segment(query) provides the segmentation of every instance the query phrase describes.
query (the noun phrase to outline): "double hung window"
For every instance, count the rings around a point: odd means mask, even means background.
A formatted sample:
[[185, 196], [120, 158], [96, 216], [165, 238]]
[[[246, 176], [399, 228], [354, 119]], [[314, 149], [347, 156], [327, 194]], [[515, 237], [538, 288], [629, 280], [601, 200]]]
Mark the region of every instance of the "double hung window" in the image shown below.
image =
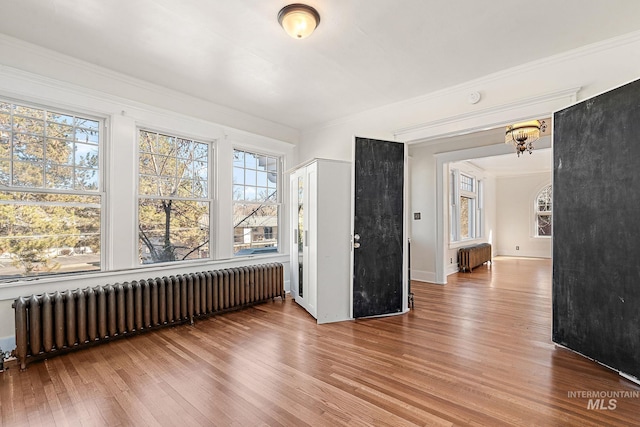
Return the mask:
[[139, 130], [138, 234], [140, 263], [146, 264], [210, 258], [210, 219], [212, 202], [210, 194], [209, 173], [210, 143], [203, 142], [147, 130]]
[[450, 238], [451, 242], [456, 242], [480, 238], [481, 234], [483, 217], [483, 182], [470, 174], [463, 173], [454, 168], [451, 173], [450, 214]]
[[233, 155], [233, 214], [234, 236], [234, 255], [247, 255], [272, 252], [277, 252], [278, 240], [278, 220], [280, 204], [278, 190], [280, 173], [279, 168], [280, 161], [278, 157], [236, 149]]
[[4, 278], [101, 270], [101, 224], [103, 195], [101, 171], [102, 120], [85, 115], [0, 100], [0, 277]]

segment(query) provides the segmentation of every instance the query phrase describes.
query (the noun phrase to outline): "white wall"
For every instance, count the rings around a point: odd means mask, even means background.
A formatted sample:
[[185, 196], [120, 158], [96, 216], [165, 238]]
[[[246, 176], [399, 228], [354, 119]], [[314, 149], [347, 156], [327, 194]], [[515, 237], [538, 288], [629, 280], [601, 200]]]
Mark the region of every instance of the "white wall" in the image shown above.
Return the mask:
[[[549, 117], [552, 112], [640, 77], [640, 31], [628, 35], [500, 72], [444, 90], [341, 119], [318, 128], [304, 131], [297, 147], [298, 161], [303, 161], [317, 157], [351, 160], [353, 136], [405, 141], [417, 145], [408, 151], [412, 158], [411, 174], [411, 212], [421, 212], [422, 220], [411, 220], [411, 270], [423, 272], [422, 279], [432, 278], [435, 282], [446, 283], [446, 251], [441, 248], [445, 228], [437, 208], [442, 202], [437, 183], [444, 178], [438, 175], [438, 155], [482, 146], [481, 142], [470, 139], [449, 144], [443, 139], [435, 139], [503, 125], [512, 122], [535, 117]], [[479, 103], [471, 105], [466, 100], [471, 91], [479, 91], [483, 97]], [[452, 157], [449, 161], [465, 159]]]
[[[510, 177], [498, 177], [497, 182], [497, 221], [499, 225], [494, 255], [552, 258], [552, 238], [535, 237], [535, 225], [534, 202], [539, 191], [552, 182], [552, 173], [539, 173], [537, 174], [522, 175]], [[520, 250], [515, 250], [517, 245]]]
[[[297, 133], [286, 128], [205, 102], [120, 76], [111, 72], [64, 58], [50, 52], [29, 48], [21, 53], [14, 43], [8, 43], [0, 37], [0, 61], [9, 62], [12, 66], [0, 65], [0, 97], [101, 117], [106, 124], [103, 155], [107, 161], [103, 177], [107, 189], [103, 205], [106, 210], [103, 250], [108, 271], [61, 277], [46, 277], [0, 283], [0, 347], [6, 351], [14, 347], [14, 315], [11, 305], [16, 297], [154, 277], [269, 262], [289, 263], [288, 208], [281, 208], [280, 253], [271, 256], [233, 258], [232, 183], [232, 154], [234, 148], [242, 148], [283, 157], [283, 172], [294, 165], [294, 144], [264, 135], [273, 134], [295, 139]], [[178, 265], [138, 266], [136, 221], [137, 197], [137, 127], [144, 127], [201, 140], [213, 142], [214, 233], [211, 244], [216, 261], [191, 261]], [[288, 181], [283, 173], [281, 189], [283, 202], [287, 203]], [[232, 127], [242, 121], [252, 130], [259, 129], [260, 134]], [[288, 287], [288, 267], [285, 267], [285, 286]], [[130, 89], [132, 99], [114, 94], [126, 94]], [[66, 72], [64, 80], [59, 80], [62, 70]], [[51, 67], [43, 66], [49, 58]], [[30, 72], [35, 66], [40, 73]], [[148, 104], [139, 101], [146, 99]]]

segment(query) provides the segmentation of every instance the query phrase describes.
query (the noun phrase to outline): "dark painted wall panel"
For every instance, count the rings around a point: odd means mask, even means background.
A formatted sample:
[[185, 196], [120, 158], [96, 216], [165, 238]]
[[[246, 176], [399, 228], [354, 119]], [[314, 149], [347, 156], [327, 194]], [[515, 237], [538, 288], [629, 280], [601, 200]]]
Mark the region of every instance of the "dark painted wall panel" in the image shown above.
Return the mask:
[[640, 378], [640, 84], [639, 80], [558, 112], [554, 115], [553, 290], [553, 341], [572, 349], [611, 367]]
[[354, 250], [354, 270], [353, 311], [354, 317], [362, 317], [402, 312], [403, 278], [403, 199], [404, 177], [404, 144], [400, 143], [370, 139], [356, 138], [355, 147], [355, 196], [354, 233], [360, 236], [360, 247]]

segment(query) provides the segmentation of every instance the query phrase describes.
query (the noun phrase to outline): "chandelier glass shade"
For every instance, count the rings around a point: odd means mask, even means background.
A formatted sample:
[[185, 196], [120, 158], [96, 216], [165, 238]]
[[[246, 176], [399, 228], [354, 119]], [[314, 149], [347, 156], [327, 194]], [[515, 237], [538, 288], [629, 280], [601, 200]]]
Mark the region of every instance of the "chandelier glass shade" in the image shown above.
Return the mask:
[[507, 126], [505, 136], [505, 143], [514, 145], [518, 156], [527, 150], [531, 155], [533, 148], [533, 142], [539, 139], [540, 136], [541, 124], [539, 120], [535, 120], [524, 122]]
[[303, 4], [292, 4], [282, 8], [278, 14], [278, 21], [287, 34], [296, 39], [303, 39], [311, 35], [320, 23], [320, 15], [313, 7]]

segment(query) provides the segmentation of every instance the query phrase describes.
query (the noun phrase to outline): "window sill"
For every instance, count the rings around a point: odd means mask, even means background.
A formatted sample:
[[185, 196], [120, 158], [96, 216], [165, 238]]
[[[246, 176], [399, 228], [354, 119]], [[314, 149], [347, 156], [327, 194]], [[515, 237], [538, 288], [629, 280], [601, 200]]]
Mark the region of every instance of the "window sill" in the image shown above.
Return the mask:
[[288, 254], [275, 253], [268, 255], [257, 255], [215, 260], [196, 260], [178, 265], [174, 263], [150, 264], [129, 269], [106, 271], [60, 276], [46, 276], [30, 278], [22, 278], [8, 279], [4, 282], [0, 282], [0, 300], [12, 300], [18, 297], [73, 289], [90, 287], [165, 276], [220, 269], [231, 268], [270, 262], [279, 262], [284, 264], [289, 262]]

